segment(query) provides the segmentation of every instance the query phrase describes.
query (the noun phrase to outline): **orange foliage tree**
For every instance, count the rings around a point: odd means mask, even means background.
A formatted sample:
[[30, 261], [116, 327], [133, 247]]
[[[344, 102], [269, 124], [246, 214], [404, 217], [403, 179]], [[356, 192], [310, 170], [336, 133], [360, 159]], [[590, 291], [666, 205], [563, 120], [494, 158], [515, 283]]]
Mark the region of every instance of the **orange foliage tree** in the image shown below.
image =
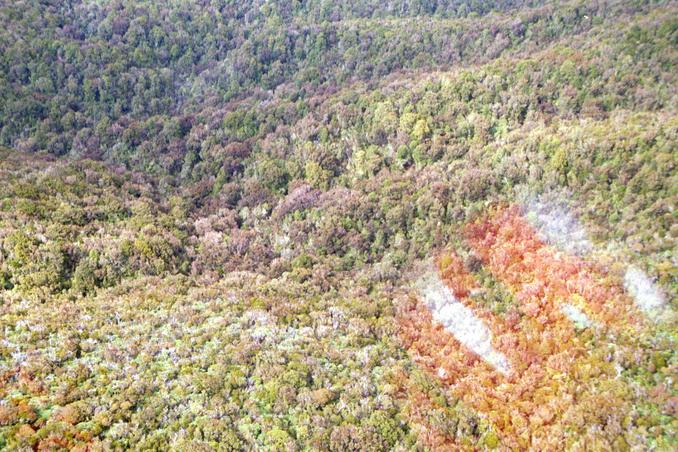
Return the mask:
[[[560, 449], [580, 445], [622, 448], [628, 446], [624, 433], [633, 419], [631, 406], [634, 394], [620, 376], [613, 357], [616, 345], [633, 343], [633, 337], [647, 324], [622, 288], [618, 279], [595, 264], [557, 250], [540, 240], [537, 233], [521, 215], [519, 207], [493, 207], [482, 218], [464, 227], [469, 256], [466, 261], [453, 251], [441, 254], [437, 260], [440, 276], [457, 300], [473, 310], [491, 331], [493, 348], [505, 355], [510, 365], [508, 374], [500, 372], [467, 348], [441, 324], [435, 321], [427, 306], [416, 297], [400, 304], [399, 313], [402, 340], [416, 363], [440, 382], [449, 393], [477, 412], [492, 425], [503, 445], [510, 448]], [[513, 301], [504, 312], [493, 312], [479, 303], [484, 289], [469, 268], [481, 265], [512, 294]], [[456, 448], [460, 444], [455, 436], [431, 430], [419, 437], [421, 442], [433, 448]], [[564, 306], [573, 306], [590, 321], [586, 327], [577, 328], [564, 310]], [[418, 407], [413, 416], [414, 423], [426, 425], [426, 405], [415, 391]]]

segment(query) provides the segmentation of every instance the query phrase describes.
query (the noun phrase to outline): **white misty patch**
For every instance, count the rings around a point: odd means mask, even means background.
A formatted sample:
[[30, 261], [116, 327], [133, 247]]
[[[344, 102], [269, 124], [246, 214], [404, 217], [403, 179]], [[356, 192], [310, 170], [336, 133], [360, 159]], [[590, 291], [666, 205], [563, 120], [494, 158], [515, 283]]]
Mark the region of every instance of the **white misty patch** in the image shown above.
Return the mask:
[[591, 252], [593, 247], [584, 228], [574, 216], [569, 211], [566, 206], [559, 203], [547, 201], [542, 199], [529, 202], [526, 207], [527, 211], [526, 217], [529, 223], [538, 230], [541, 239], [552, 245], [569, 252], [579, 255], [585, 255]]
[[570, 304], [565, 304], [561, 306], [561, 309], [566, 316], [574, 323], [577, 328], [587, 328], [591, 326], [592, 322], [584, 312], [574, 305]]
[[665, 300], [657, 286], [653, 282], [643, 271], [633, 266], [629, 266], [626, 271], [624, 279], [624, 286], [633, 298], [637, 306], [643, 311], [648, 312], [663, 307], [665, 303]]
[[504, 375], [508, 375], [510, 368], [506, 356], [493, 348], [491, 332], [483, 322], [468, 308], [454, 297], [451, 291], [434, 271], [420, 279], [417, 285], [425, 303], [431, 312], [434, 319], [442, 324], [458, 341], [481, 357]]
[[290, 246], [291, 240], [288, 234], [276, 234], [274, 237], [274, 241], [275, 247], [280, 253], [281, 257], [285, 259], [289, 259], [293, 256], [293, 251]]

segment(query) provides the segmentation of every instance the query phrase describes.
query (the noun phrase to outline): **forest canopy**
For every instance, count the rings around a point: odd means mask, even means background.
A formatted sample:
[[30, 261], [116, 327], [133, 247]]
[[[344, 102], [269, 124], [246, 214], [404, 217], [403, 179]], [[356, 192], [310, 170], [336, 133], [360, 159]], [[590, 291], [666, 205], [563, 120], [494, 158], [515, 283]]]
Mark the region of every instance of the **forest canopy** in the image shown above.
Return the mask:
[[[673, 1], [585, 1], [301, 0], [44, 1], [20, 0], [0, 6], [0, 450], [426, 450], [521, 449], [668, 450], [675, 448], [678, 404], [676, 214], [678, 192], [678, 4]], [[483, 325], [484, 338], [465, 335], [470, 325]]]

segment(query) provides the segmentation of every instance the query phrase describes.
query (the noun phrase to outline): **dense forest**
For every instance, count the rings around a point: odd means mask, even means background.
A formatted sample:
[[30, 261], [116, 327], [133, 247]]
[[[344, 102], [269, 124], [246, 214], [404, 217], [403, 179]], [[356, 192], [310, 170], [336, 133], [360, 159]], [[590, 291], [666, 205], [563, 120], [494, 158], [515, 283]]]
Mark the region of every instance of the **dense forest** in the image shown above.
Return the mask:
[[678, 448], [678, 209], [678, 3], [674, 1], [616, 0], [581, 1], [309, 0], [174, 0], [168, 1], [18, 0], [0, 6], [0, 450], [670, 450]]

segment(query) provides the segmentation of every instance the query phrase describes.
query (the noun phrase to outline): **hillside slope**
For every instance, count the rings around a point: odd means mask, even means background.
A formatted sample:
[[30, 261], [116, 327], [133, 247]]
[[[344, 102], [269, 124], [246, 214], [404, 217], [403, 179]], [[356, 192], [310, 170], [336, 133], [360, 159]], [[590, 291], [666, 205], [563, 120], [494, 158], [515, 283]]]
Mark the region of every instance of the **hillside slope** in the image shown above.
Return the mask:
[[0, 192], [0, 448], [54, 450], [234, 450], [647, 449], [666, 450], [676, 447], [678, 264], [676, 260], [678, 177], [678, 5], [674, 2], [378, 2], [280, 2], [176, 1], [165, 6], [124, 0], [113, 2], [17, 2], [0, 10]]

